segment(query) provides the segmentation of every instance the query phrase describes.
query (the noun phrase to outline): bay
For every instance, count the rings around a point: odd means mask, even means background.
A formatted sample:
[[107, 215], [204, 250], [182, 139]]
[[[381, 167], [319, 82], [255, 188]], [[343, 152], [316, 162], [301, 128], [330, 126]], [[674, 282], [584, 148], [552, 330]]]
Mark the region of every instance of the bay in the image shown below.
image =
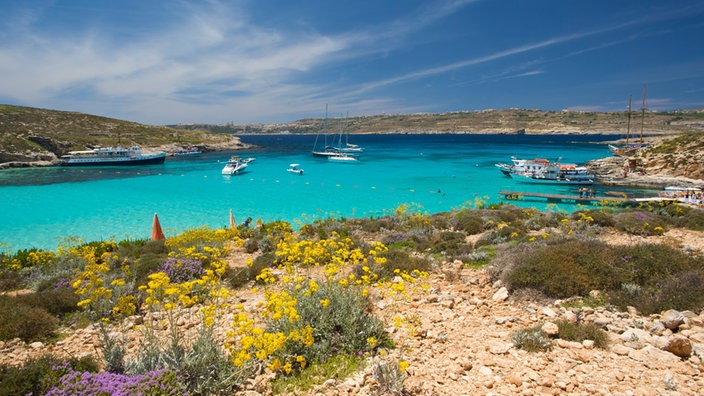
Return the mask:
[[[358, 164], [333, 163], [311, 156], [315, 135], [243, 135], [242, 141], [259, 147], [243, 151], [208, 153], [192, 158], [168, 158], [164, 165], [82, 168], [60, 167], [11, 169], [0, 172], [0, 252], [34, 247], [53, 250], [66, 237], [76, 237], [86, 241], [149, 238], [154, 212], [158, 214], [167, 237], [187, 229], [204, 225], [215, 228], [228, 226], [230, 208], [239, 224], [249, 217], [265, 221], [285, 220], [297, 227], [312, 220], [332, 217], [365, 217], [391, 214], [400, 204], [408, 204], [424, 213], [436, 213], [468, 206], [478, 199], [500, 203], [499, 190], [569, 193], [578, 187], [522, 184], [503, 176], [495, 166], [496, 162], [510, 162], [510, 156], [530, 158], [539, 157], [581, 163], [611, 155], [605, 143], [617, 139], [618, 135], [507, 135], [386, 134], [382, 135], [352, 135], [349, 140], [366, 148]], [[257, 158], [243, 175], [221, 176], [221, 169], [231, 154]], [[574, 211], [578, 207], [569, 204], [549, 205], [543, 201], [510, 201], [516, 205], [544, 210]], [[291, 163], [299, 163], [305, 174], [298, 175], [285, 171]], [[604, 188], [596, 185], [597, 192], [603, 193]]]

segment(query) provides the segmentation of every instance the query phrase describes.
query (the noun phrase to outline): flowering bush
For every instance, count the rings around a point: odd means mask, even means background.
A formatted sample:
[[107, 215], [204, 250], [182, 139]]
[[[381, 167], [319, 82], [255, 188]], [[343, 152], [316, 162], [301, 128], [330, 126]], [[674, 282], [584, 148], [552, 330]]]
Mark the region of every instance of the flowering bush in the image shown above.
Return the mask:
[[614, 220], [616, 229], [635, 235], [647, 236], [660, 235], [664, 233], [666, 225], [657, 215], [641, 211], [634, 211], [630, 212], [622, 212], [615, 216]]
[[172, 282], [180, 283], [199, 278], [204, 274], [204, 270], [202, 264], [199, 260], [184, 258], [177, 258], [173, 257], [166, 260], [157, 270], [166, 274]]
[[46, 396], [63, 396], [83, 394], [85, 395], [110, 396], [152, 395], [156, 396], [167, 395], [187, 395], [188, 393], [185, 388], [179, 381], [178, 377], [174, 372], [159, 370], [143, 374], [129, 375], [104, 372], [97, 373], [79, 372], [69, 369], [68, 373], [61, 377], [60, 384], [48, 391]]

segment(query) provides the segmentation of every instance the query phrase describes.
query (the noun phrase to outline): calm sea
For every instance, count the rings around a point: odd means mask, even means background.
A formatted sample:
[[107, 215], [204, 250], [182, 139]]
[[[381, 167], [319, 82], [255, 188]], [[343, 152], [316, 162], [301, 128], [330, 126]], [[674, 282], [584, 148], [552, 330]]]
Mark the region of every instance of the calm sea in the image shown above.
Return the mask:
[[[157, 212], [167, 237], [196, 226], [226, 227], [231, 208], [238, 224], [248, 217], [265, 221], [287, 220], [296, 226], [314, 219], [333, 217], [365, 217], [389, 214], [401, 204], [411, 204], [425, 212], [432, 213], [456, 209], [485, 196], [491, 202], [501, 201], [498, 192], [502, 189], [564, 193], [577, 187], [527, 185], [503, 176], [493, 164], [500, 162], [509, 162], [512, 155], [531, 158], [540, 157], [580, 163], [611, 155], [605, 143], [621, 136], [547, 135], [352, 135], [349, 140], [366, 148], [358, 164], [342, 164], [312, 157], [311, 152], [315, 135], [277, 135], [273, 136], [241, 136], [244, 142], [258, 145], [262, 148], [237, 152], [240, 156], [257, 158], [243, 175], [221, 176], [221, 170], [232, 152], [206, 153], [199, 157], [183, 159], [168, 158], [163, 165], [119, 167], [71, 168], [61, 167], [0, 170], [0, 252], [34, 247], [53, 250], [64, 237], [78, 237], [86, 241], [109, 239], [134, 239], [150, 237], [153, 214]], [[520, 201], [518, 205], [541, 209], [573, 211], [576, 207], [569, 205], [552, 205], [539, 201]], [[286, 171], [290, 163], [298, 163], [305, 172], [300, 176]]]

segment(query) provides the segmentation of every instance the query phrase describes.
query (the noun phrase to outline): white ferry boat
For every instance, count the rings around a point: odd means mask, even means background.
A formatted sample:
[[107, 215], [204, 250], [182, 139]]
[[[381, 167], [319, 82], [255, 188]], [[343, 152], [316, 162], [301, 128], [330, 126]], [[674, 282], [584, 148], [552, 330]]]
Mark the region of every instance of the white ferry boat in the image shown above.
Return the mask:
[[68, 166], [99, 166], [132, 165], [158, 164], [162, 164], [167, 156], [165, 151], [147, 153], [142, 151], [139, 146], [133, 146], [129, 148], [118, 147], [97, 147], [91, 150], [71, 151], [67, 154], [60, 157], [61, 165]]

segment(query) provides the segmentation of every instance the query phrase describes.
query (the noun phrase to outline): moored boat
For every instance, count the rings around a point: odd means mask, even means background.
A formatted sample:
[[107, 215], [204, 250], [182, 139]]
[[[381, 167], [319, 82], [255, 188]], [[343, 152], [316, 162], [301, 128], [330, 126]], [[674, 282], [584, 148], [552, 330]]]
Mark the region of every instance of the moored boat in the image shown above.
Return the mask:
[[196, 146], [190, 145], [185, 148], [178, 149], [174, 150], [173, 155], [181, 157], [186, 156], [197, 156], [203, 153]]
[[66, 166], [100, 166], [162, 164], [166, 156], [166, 152], [161, 151], [157, 152], [143, 152], [139, 146], [132, 146], [129, 148], [118, 147], [97, 147], [91, 150], [70, 151], [68, 154], [61, 156], [61, 165]]
[[303, 169], [299, 168], [299, 164], [293, 163], [294, 164], [290, 164], [288, 169], [287, 170], [288, 172], [293, 173], [300, 175], [303, 175], [304, 172]]
[[336, 155], [332, 156], [328, 156], [328, 160], [333, 162], [344, 163], [357, 163], [359, 162], [358, 157], [355, 156], [347, 153], [339, 153]]
[[570, 163], [561, 163], [559, 159], [554, 162], [541, 158], [536, 158], [531, 160], [512, 158], [513, 165], [502, 163], [495, 164], [503, 174], [520, 182], [529, 183], [540, 183], [545, 184], [549, 183], [581, 185], [589, 185], [594, 183], [595, 176], [589, 172], [586, 167]]
[[224, 175], [230, 175], [242, 173], [247, 167], [247, 163], [242, 160], [239, 156], [232, 156], [228, 161], [224, 167], [221, 172]]

